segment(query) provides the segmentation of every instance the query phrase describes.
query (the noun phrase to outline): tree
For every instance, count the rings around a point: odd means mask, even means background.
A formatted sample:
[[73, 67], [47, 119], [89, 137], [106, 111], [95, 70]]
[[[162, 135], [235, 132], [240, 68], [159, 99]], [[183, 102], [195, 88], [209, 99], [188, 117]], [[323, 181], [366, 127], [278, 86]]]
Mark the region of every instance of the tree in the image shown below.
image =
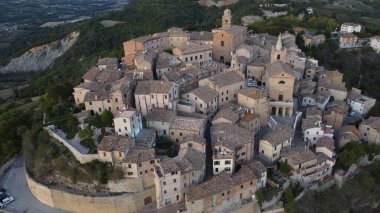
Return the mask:
[[285, 163], [281, 163], [279, 169], [280, 172], [286, 175], [290, 175], [289, 174], [291, 170], [291, 167], [289, 165]]
[[82, 129], [79, 131], [79, 136], [82, 140], [83, 139], [91, 138], [94, 134], [93, 130], [89, 127], [88, 128]]
[[290, 187], [285, 191], [284, 195], [285, 199], [285, 212], [288, 213], [295, 213], [296, 211], [296, 205], [295, 207], [294, 197], [291, 187]]
[[100, 119], [103, 125], [106, 126], [112, 126], [113, 122], [113, 116], [112, 112], [108, 111], [110, 110], [106, 110], [100, 115]]
[[256, 194], [257, 201], [260, 207], [262, 207], [262, 203], [264, 202], [264, 194], [261, 190], [257, 190], [255, 194]]

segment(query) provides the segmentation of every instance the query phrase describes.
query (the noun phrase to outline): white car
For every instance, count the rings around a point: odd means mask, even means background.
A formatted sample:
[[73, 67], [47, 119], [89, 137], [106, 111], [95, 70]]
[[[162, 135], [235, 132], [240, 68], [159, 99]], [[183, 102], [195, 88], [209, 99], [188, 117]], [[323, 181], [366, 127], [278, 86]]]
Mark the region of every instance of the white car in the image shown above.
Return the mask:
[[351, 116], [355, 116], [356, 113], [355, 112], [351, 112], [350, 115]]
[[3, 199], [2, 199], [0, 203], [3, 203], [1, 204], [6, 205], [14, 201], [14, 198], [10, 196], [7, 197]]

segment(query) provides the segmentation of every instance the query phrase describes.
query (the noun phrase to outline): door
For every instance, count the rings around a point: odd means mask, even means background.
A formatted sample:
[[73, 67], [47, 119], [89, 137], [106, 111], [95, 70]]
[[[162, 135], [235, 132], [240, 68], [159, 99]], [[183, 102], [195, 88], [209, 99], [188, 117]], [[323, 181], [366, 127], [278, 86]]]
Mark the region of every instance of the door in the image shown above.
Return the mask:
[[283, 95], [279, 95], [279, 101], [283, 101]]
[[146, 205], [152, 202], [152, 198], [150, 195], [148, 198], [147, 196], [144, 200], [144, 204]]

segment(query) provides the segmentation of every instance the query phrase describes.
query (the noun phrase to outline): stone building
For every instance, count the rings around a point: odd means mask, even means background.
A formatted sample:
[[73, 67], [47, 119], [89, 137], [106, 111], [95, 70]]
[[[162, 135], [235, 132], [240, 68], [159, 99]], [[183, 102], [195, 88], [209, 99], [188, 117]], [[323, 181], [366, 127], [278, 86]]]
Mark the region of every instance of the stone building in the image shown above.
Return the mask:
[[176, 102], [179, 97], [179, 87], [176, 83], [160, 81], [142, 81], [144, 82], [139, 82], [136, 88], [135, 93], [135, 99], [136, 109], [140, 111], [145, 117], [151, 109], [155, 108], [168, 109], [176, 110]]
[[340, 129], [343, 123], [344, 118], [345, 118], [348, 111], [348, 107], [344, 102], [340, 101], [334, 101], [328, 104], [324, 113], [323, 118], [324, 124], [332, 126], [334, 130], [336, 130]]
[[337, 140], [337, 146], [335, 146], [339, 149], [341, 149], [349, 142], [354, 141], [359, 142], [361, 139], [361, 134], [359, 130], [353, 125], [344, 125], [346, 126], [342, 126], [339, 130]]
[[164, 73], [171, 72], [177, 69], [181, 66], [182, 62], [174, 56], [169, 53], [165, 52], [160, 52], [157, 57], [156, 68], [156, 75], [158, 80], [161, 80]]
[[237, 124], [240, 118], [239, 114], [238, 114], [231, 109], [229, 108], [221, 108], [214, 117], [212, 121], [212, 125], [215, 125], [221, 123]]
[[268, 120], [269, 114], [269, 103], [268, 92], [265, 90], [263, 90], [255, 88], [253, 88], [249, 89], [243, 90], [238, 93], [238, 97], [237, 101], [238, 105], [239, 105], [247, 109], [252, 110], [256, 114], [259, 119], [260, 124], [260, 128], [264, 128], [267, 127]]
[[112, 113], [116, 113], [126, 107], [132, 104], [132, 91], [133, 83], [123, 78], [113, 83], [109, 83], [105, 84], [95, 82], [93, 83], [83, 83], [78, 86], [74, 88], [74, 97], [77, 104], [84, 103], [85, 109], [91, 111], [92, 115], [96, 113], [101, 114], [104, 110], [108, 110], [112, 112]]
[[163, 157], [158, 164], [154, 166], [154, 173], [155, 177], [154, 180], [156, 188], [156, 198], [157, 208], [161, 208], [168, 205], [180, 202], [184, 198], [186, 193], [190, 187], [197, 184], [203, 180], [205, 173], [205, 154], [193, 148], [187, 148], [183, 149], [180, 149], [178, 156], [174, 158]]
[[334, 97], [334, 100], [343, 101], [347, 98], [347, 88], [346, 88], [344, 83], [340, 84], [336, 84], [331, 81], [332, 80], [324, 79], [320, 79], [318, 82], [318, 91], [322, 92], [326, 92], [330, 93], [331, 96]]
[[126, 177], [133, 178], [135, 178], [143, 176], [149, 176], [153, 177], [153, 169], [155, 164], [159, 162], [155, 158], [155, 152], [154, 148], [149, 148], [140, 146], [136, 146], [132, 148], [131, 148], [126, 155], [126, 156], [122, 163], [122, 167], [125, 172]]
[[244, 78], [240, 73], [233, 71], [229, 71], [227, 72], [221, 73], [204, 79], [199, 81], [199, 86], [208, 86], [212, 89], [219, 93], [219, 98], [218, 103], [219, 107], [231, 101], [236, 101], [238, 92], [244, 88]]
[[321, 182], [329, 178], [331, 174], [333, 165], [335, 164], [335, 160], [329, 157], [322, 153], [313, 153], [310, 149], [306, 148], [295, 148], [293, 149], [289, 149], [282, 153], [281, 156], [280, 162], [288, 164], [291, 168], [290, 178], [292, 182], [300, 183], [301, 185], [308, 186], [313, 185], [316, 183]]
[[361, 94], [361, 90], [360, 90], [356, 88], [352, 88], [352, 90], [348, 93], [347, 98], [347, 104], [351, 107], [352, 111], [359, 113], [362, 115], [367, 115], [369, 111], [373, 108], [376, 103], [376, 99], [372, 98], [369, 97]]
[[172, 122], [176, 116], [177, 115], [176, 111], [165, 109], [164, 109], [155, 108], [150, 111], [146, 117], [146, 121], [147, 127], [155, 130], [158, 136], [165, 137], [169, 137], [170, 127]]
[[137, 52], [141, 51], [154, 50], [162, 51], [168, 49], [178, 46], [190, 40], [190, 35], [186, 32], [179, 28], [170, 28], [166, 32], [158, 33], [151, 35], [142, 36], [125, 42], [123, 43], [124, 51], [124, 58], [122, 58], [122, 62], [127, 65], [134, 64], [135, 57]]
[[302, 37], [304, 41], [304, 45], [308, 47], [316, 46], [320, 46], [319, 45], [324, 43], [326, 39], [326, 36], [322, 34], [313, 36], [314, 35], [304, 34], [303, 33]]
[[362, 136], [362, 138], [364, 141], [368, 141], [369, 143], [380, 144], [380, 117], [375, 117], [371, 116], [367, 119], [362, 121], [362, 122], [359, 126], [359, 130]]
[[237, 164], [241, 164], [244, 162], [250, 161], [253, 157], [254, 151], [254, 134], [236, 125], [231, 124], [227, 123], [222, 123], [211, 126], [211, 140], [213, 152], [213, 173], [217, 174], [223, 171], [227, 171], [229, 173], [233, 173]]
[[129, 108], [128, 109], [124, 109], [115, 114], [113, 119], [116, 132], [118, 135], [122, 135], [134, 138], [139, 134], [142, 129], [142, 122], [141, 113], [136, 111], [135, 109]]
[[207, 86], [201, 86], [197, 88], [186, 93], [181, 95], [181, 98], [190, 101], [195, 104], [196, 110], [196, 112], [205, 115], [210, 116], [214, 115], [217, 111], [218, 107], [218, 97], [219, 93]]
[[294, 137], [294, 130], [288, 126], [286, 125], [281, 125], [276, 127], [272, 130], [267, 133], [260, 139], [259, 152], [260, 155], [263, 159], [269, 163], [274, 163], [280, 158], [280, 154], [285, 150], [289, 148], [291, 148], [293, 139]]
[[113, 164], [118, 164], [122, 163], [125, 158], [126, 155], [131, 148], [135, 146], [135, 141], [125, 136], [104, 136], [97, 148], [100, 161], [109, 162]]
[[339, 43], [340, 48], [352, 48], [357, 47], [358, 43], [358, 36], [357, 36], [354, 34], [345, 34], [341, 35], [339, 40], [340, 44]]
[[212, 61], [212, 46], [210, 45], [206, 45], [193, 42], [190, 41], [182, 44], [179, 46], [174, 48], [173, 51], [173, 55], [175, 56], [183, 62], [186, 63], [195, 63], [199, 65], [203, 65], [205, 63]]
[[170, 129], [170, 138], [172, 141], [179, 142], [180, 138], [187, 136], [196, 135], [200, 135], [198, 136], [204, 137], [204, 133], [205, 129], [206, 121], [205, 119], [194, 118], [188, 117], [181, 117], [177, 116], [179, 117], [174, 118], [171, 124]]
[[180, 149], [192, 148], [204, 153], [206, 153], [206, 140], [204, 137], [197, 135], [189, 135], [191, 136], [186, 136], [182, 138], [180, 138], [179, 143]]
[[269, 91], [269, 95], [270, 103], [269, 103], [272, 115], [279, 115], [284, 117], [287, 116], [291, 117], [293, 114], [293, 95], [295, 82], [295, 78], [292, 70], [290, 66], [280, 61], [277, 61], [266, 66], [266, 72], [264, 78], [264, 82], [263, 84], [267, 87]]
[[241, 204], [242, 200], [251, 200], [257, 189], [256, 182], [257, 184], [257, 178], [255, 172], [250, 167], [243, 165], [239, 171], [232, 175], [226, 172], [223, 172], [213, 177], [212, 179], [195, 186], [191, 187], [186, 197], [186, 205], [187, 211], [196, 213], [207, 212], [220, 212], [228, 210], [232, 210]]
[[238, 123], [238, 127], [239, 126], [251, 132], [256, 136], [258, 132], [259, 132], [261, 128], [260, 127], [260, 123], [259, 119], [257, 115], [252, 111], [250, 112], [246, 112], [240, 119]]
[[226, 9], [222, 18], [222, 29], [216, 29], [213, 38], [213, 53], [212, 53], [214, 61], [225, 63], [230, 63], [232, 58], [231, 53], [239, 46], [245, 42], [247, 35], [247, 28], [242, 26], [232, 25], [232, 15], [230, 10]]

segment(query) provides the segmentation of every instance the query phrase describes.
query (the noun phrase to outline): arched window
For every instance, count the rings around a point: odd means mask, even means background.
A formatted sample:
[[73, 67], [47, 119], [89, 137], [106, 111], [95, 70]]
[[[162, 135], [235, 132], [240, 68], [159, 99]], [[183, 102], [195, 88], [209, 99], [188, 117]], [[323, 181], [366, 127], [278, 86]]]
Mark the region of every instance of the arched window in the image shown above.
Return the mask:
[[280, 60], [280, 54], [277, 55], [277, 60]]
[[279, 84], [285, 84], [285, 81], [279, 81]]

